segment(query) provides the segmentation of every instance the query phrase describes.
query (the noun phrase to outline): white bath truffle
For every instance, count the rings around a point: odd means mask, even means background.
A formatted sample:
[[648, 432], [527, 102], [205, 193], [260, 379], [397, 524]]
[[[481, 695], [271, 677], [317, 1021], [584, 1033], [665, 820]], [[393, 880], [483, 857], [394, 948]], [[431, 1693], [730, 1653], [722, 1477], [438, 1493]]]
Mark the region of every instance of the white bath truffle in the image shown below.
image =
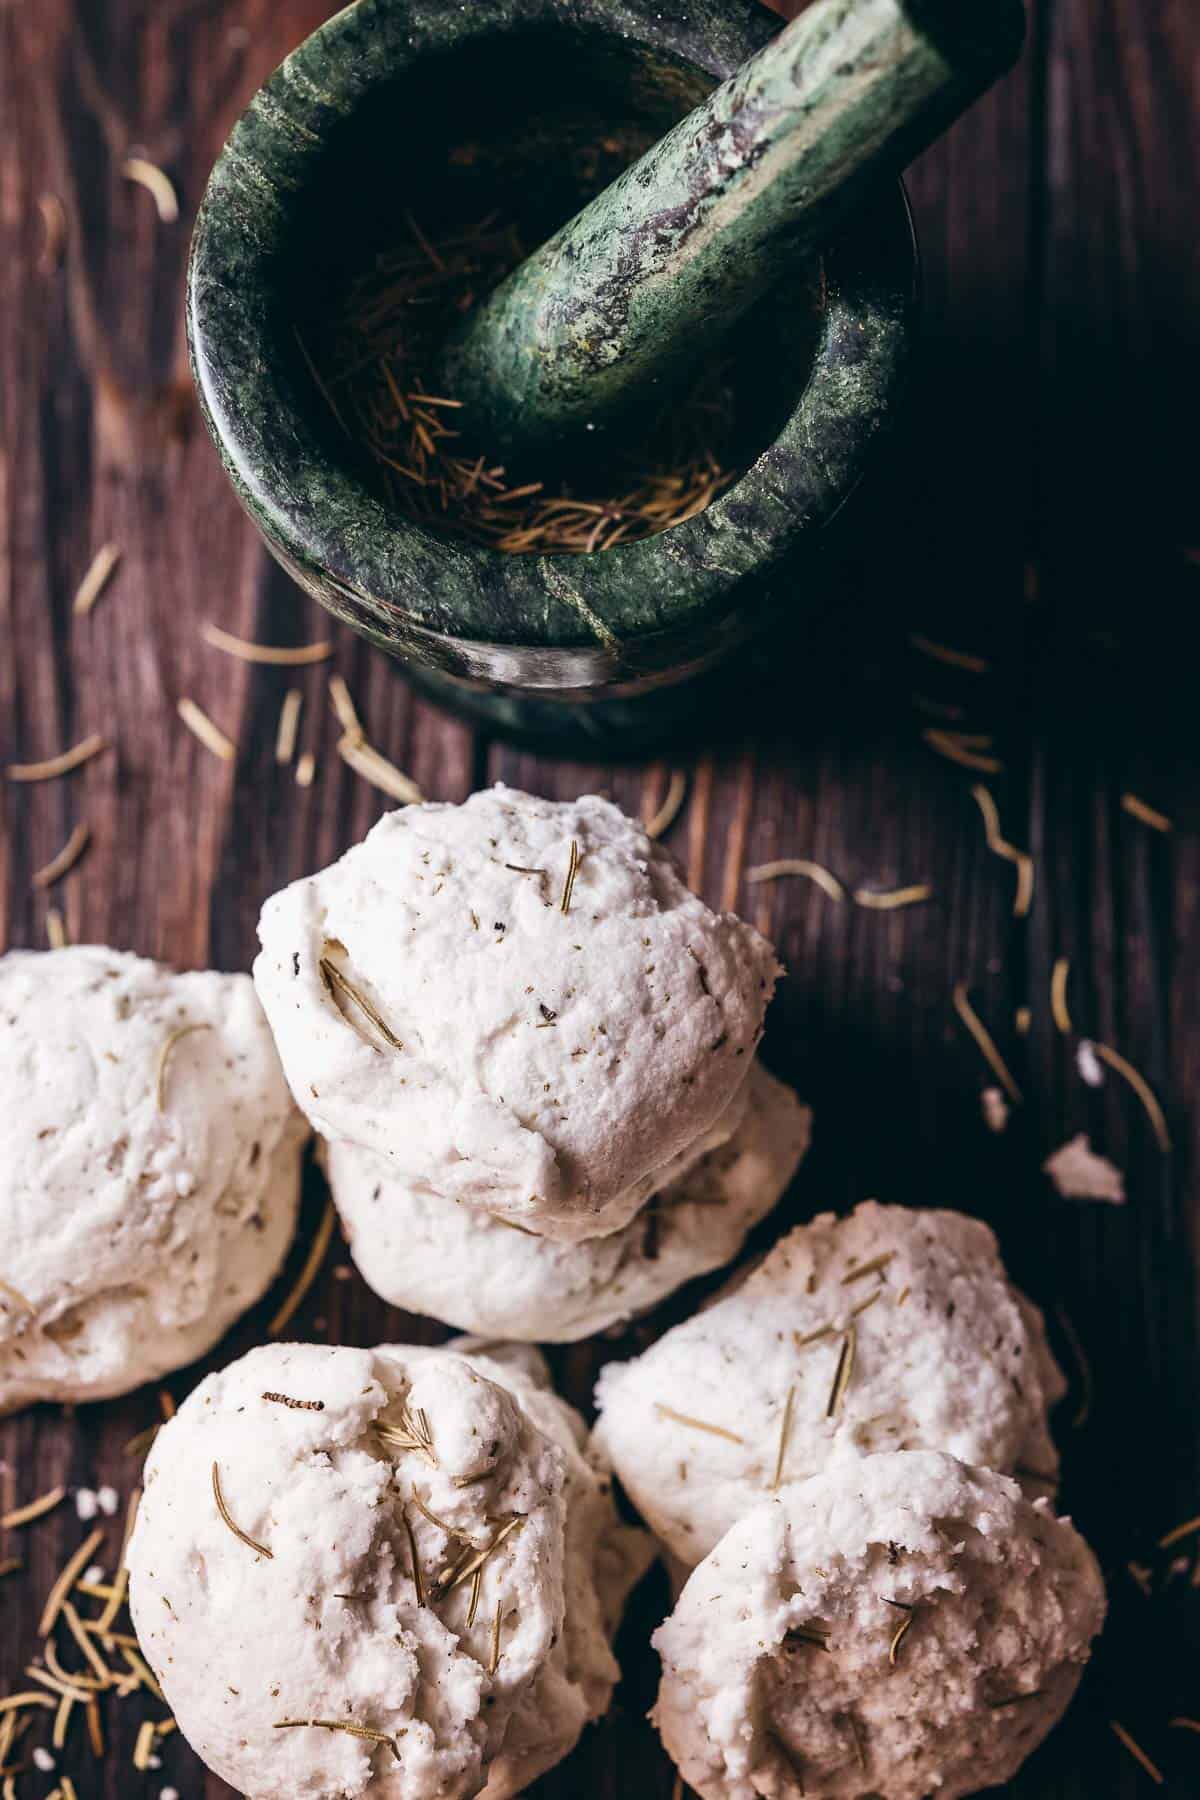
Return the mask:
[[497, 786], [458, 806], [423, 805], [392, 813], [335, 865], [274, 895], [263, 910], [255, 978], [298, 1103], [325, 1138], [352, 1142], [387, 1159], [397, 1179], [425, 1192], [489, 1211], [563, 1241], [603, 1234], [625, 1225], [654, 1189], [658, 1173], [713, 1126], [746, 1077], [778, 970], [767, 942], [736, 917], [715, 915], [684, 886], [667, 854], [613, 806], [597, 798], [553, 803]]
[[760, 1265], [635, 1360], [606, 1367], [599, 1378], [597, 1440], [644, 1517], [677, 1559], [693, 1565], [776, 1483], [811, 1477], [838, 1455], [937, 1448], [981, 1466], [1042, 1479], [1041, 1493], [1052, 1490], [1059, 1464], [1047, 1425], [1047, 1406], [1062, 1390], [1037, 1310], [1009, 1286], [992, 1233], [981, 1223], [954, 1212], [908, 1209], [868, 1202], [844, 1220], [824, 1214], [781, 1240]]
[[283, 1260], [296, 1222], [304, 1122], [293, 1106], [269, 1030], [247, 975], [177, 974], [152, 962], [97, 946], [12, 953], [0, 959], [0, 1112], [5, 1146], [0, 1158], [0, 1413], [39, 1399], [84, 1400], [119, 1394], [188, 1363], [210, 1348], [266, 1289]]
[[129, 1558], [131, 1606], [140, 1641], [185, 1735], [211, 1769], [256, 1800], [462, 1800], [480, 1793], [505, 1800], [569, 1750], [585, 1723], [605, 1709], [618, 1672], [607, 1643], [627, 1589], [647, 1560], [643, 1537], [617, 1525], [605, 1476], [582, 1452], [583, 1423], [544, 1386], [546, 1370], [535, 1352], [327, 1347], [274, 1344], [254, 1351], [198, 1387], [155, 1441]]
[[649, 1309], [689, 1280], [731, 1261], [754, 1225], [769, 1212], [787, 1186], [808, 1145], [812, 1116], [792, 1092], [756, 1063], [733, 1105], [705, 1141], [718, 1141], [686, 1172], [667, 1184], [630, 1225], [608, 1236], [570, 1244], [532, 1235], [408, 1186], [377, 1156], [345, 1143], [324, 1146], [323, 1160], [354, 1258], [369, 1285], [392, 1305], [433, 1316], [467, 1330], [541, 1342], [578, 1340]]
[[1105, 1614], [1104, 1587], [1093, 1555], [1069, 1521], [1056, 1518], [1046, 1500], [1030, 1503], [1012, 1480], [935, 1453], [912, 1451], [848, 1460], [761, 1503], [736, 1524], [692, 1574], [672, 1615], [654, 1637], [664, 1665], [655, 1721], [686, 1782], [705, 1800], [861, 1800], [951, 1800], [1008, 1781], [1067, 1708]]

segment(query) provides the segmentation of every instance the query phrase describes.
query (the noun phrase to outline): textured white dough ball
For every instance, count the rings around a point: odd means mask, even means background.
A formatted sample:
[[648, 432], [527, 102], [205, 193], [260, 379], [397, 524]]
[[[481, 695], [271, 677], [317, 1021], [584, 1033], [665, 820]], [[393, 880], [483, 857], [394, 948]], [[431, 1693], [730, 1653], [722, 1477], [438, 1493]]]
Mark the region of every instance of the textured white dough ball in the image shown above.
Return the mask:
[[37, 1400], [79, 1401], [117, 1395], [187, 1364], [208, 1350], [267, 1288], [284, 1258], [296, 1222], [302, 1148], [308, 1133], [288, 1091], [264, 1015], [247, 975], [174, 972], [141, 958], [100, 947], [80, 946], [47, 952], [13, 952], [0, 959], [0, 1109], [6, 1137], [0, 1163], [0, 1413]]
[[555, 803], [496, 786], [459, 805], [422, 805], [391, 813], [337, 863], [275, 895], [263, 908], [255, 979], [297, 1102], [323, 1136], [384, 1156], [398, 1180], [567, 1241], [605, 1234], [626, 1224], [654, 1189], [656, 1174], [713, 1126], [746, 1078], [778, 970], [770, 946], [733, 915], [716, 915], [685, 887], [667, 853], [611, 804], [594, 797]]
[[730, 1262], [751, 1228], [769, 1212], [784, 1191], [808, 1145], [811, 1115], [791, 1091], [755, 1062], [747, 1082], [702, 1145], [710, 1145], [664, 1186], [630, 1224], [610, 1235], [570, 1244], [530, 1234], [400, 1182], [382, 1159], [345, 1142], [323, 1146], [322, 1158], [355, 1261], [369, 1285], [393, 1305], [444, 1320], [460, 1329], [540, 1342], [575, 1341], [646, 1311], [688, 1281]]
[[1055, 1517], [1047, 1501], [1029, 1502], [1013, 1481], [935, 1453], [910, 1451], [846, 1461], [763, 1502], [739, 1521], [691, 1575], [673, 1613], [654, 1636], [664, 1667], [655, 1717], [667, 1749], [701, 1800], [927, 1800], [952, 1800], [1009, 1780], [1066, 1709], [1105, 1615], [1104, 1589], [1093, 1554], [1069, 1522]]
[[[971, 1463], [1041, 1481], [1040, 1492], [1052, 1491], [1059, 1464], [1047, 1425], [1047, 1404], [1062, 1388], [1037, 1310], [1009, 1285], [992, 1232], [980, 1222], [950, 1211], [910, 1209], [867, 1202], [844, 1220], [824, 1214], [784, 1237], [762, 1262], [690, 1319], [671, 1330], [640, 1357], [604, 1368], [597, 1385], [597, 1439], [641, 1513], [675, 1557], [692, 1566], [780, 1479], [797, 1480], [817, 1473], [836, 1456], [921, 1448], [943, 1450]], [[840, 1363], [849, 1377], [834, 1400]]]
[[[585, 1723], [605, 1710], [618, 1672], [607, 1643], [627, 1591], [649, 1558], [644, 1537], [617, 1524], [605, 1474], [583, 1454], [583, 1422], [549, 1390], [542, 1360], [531, 1350], [389, 1347], [374, 1350], [277, 1344], [259, 1348], [199, 1385], [155, 1441], [129, 1557], [131, 1609], [141, 1644], [184, 1734], [211, 1769], [256, 1800], [463, 1800], [506, 1800], [570, 1750]], [[210, 1478], [215, 1465], [226, 1519]]]

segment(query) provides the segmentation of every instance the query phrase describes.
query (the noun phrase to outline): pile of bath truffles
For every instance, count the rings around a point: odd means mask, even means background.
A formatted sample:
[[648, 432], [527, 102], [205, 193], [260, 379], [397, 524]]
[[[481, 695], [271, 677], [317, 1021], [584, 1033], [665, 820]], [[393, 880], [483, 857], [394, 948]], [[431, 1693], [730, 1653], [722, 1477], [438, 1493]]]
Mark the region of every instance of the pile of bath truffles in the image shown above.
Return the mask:
[[295, 1229], [305, 1124], [291, 1100], [268, 1027], [247, 975], [177, 974], [144, 959], [102, 948], [78, 947], [46, 952], [11, 952], [0, 959], [0, 1109], [6, 1137], [0, 1163], [0, 1414], [40, 1400], [79, 1401], [115, 1396], [191, 1362], [213, 1346], [236, 1319], [264, 1293], [280, 1267]]
[[1065, 1389], [1037, 1309], [1010, 1283], [988, 1228], [957, 1213], [869, 1204], [798, 1227], [641, 1355], [601, 1371], [594, 1432], [554, 1393], [535, 1341], [573, 1341], [645, 1312], [692, 1278], [732, 1260], [787, 1186], [809, 1143], [810, 1114], [755, 1058], [779, 966], [762, 936], [690, 894], [665, 851], [601, 798], [555, 804], [497, 786], [458, 806], [422, 805], [391, 813], [342, 860], [266, 902], [254, 975], [181, 974], [102, 948], [0, 958], [0, 1093], [8, 1153], [0, 1166], [0, 1413], [35, 1400], [113, 1396], [197, 1358], [267, 1289], [295, 1231], [302, 1150], [311, 1127], [357, 1265], [384, 1299], [474, 1333], [439, 1349], [270, 1344], [207, 1376], [158, 1434], [128, 1555], [131, 1607], [142, 1648], [186, 1737], [218, 1775], [257, 1800], [508, 1800], [563, 1758], [609, 1703], [618, 1672], [610, 1642], [653, 1540], [619, 1521], [609, 1487], [613, 1470], [660, 1543], [678, 1598], [654, 1639], [664, 1667], [654, 1719], [682, 1777], [703, 1800], [951, 1800], [1007, 1780], [1065, 1710], [1104, 1618], [1104, 1589], [1091, 1551], [1051, 1504], [1059, 1469], [1048, 1414]]
[[337, 863], [275, 895], [263, 909], [254, 978], [297, 1103], [321, 1137], [330, 1186], [362, 1276], [386, 1300], [468, 1330], [539, 1341], [578, 1339], [650, 1307], [687, 1280], [726, 1262], [785, 1189], [808, 1143], [809, 1113], [754, 1060], [778, 969], [771, 946], [742, 920], [710, 911], [682, 882], [669, 855], [614, 806], [594, 796], [558, 804], [497, 786], [457, 806], [425, 805], [391, 813]]
[[1104, 1584], [1086, 1543], [1050, 1506], [1058, 1469], [1047, 1409], [1065, 1390], [1036, 1308], [1008, 1282], [991, 1231], [958, 1213], [864, 1204], [842, 1221], [826, 1214], [784, 1237], [758, 1267], [636, 1359], [601, 1372], [594, 1440], [665, 1547], [682, 1594], [654, 1641], [664, 1662], [656, 1719], [667, 1749], [702, 1800], [756, 1800], [756, 1796], [951, 1800], [1008, 1779], [1068, 1706], [1104, 1616]]
[[184, 1734], [211, 1768], [254, 1800], [328, 1800], [349, 1795], [411, 1800], [509, 1800], [570, 1751], [585, 1724], [605, 1712], [619, 1671], [608, 1645], [628, 1591], [650, 1561], [649, 1539], [618, 1522], [605, 1477], [586, 1452], [583, 1421], [552, 1392], [538, 1352], [459, 1341], [441, 1349], [274, 1345], [257, 1349], [200, 1384], [161, 1432], [147, 1462], [145, 1490], [129, 1552], [131, 1609], [140, 1642]]

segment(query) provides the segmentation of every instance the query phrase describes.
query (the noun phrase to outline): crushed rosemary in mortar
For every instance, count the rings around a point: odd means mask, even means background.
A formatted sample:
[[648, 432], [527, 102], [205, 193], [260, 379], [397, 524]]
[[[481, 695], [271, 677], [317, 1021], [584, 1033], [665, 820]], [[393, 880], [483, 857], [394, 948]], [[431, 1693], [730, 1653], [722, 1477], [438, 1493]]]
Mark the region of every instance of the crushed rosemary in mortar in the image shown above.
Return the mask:
[[297, 327], [297, 343], [310, 374], [340, 430], [367, 455], [380, 494], [407, 517], [476, 543], [511, 553], [588, 554], [650, 537], [701, 513], [737, 476], [724, 462], [735, 424], [728, 368], [715, 363], [672, 405], [638, 449], [586, 484], [595, 493], [565, 484], [550, 471], [545, 480], [511, 482], [503, 465], [468, 438], [458, 398], [431, 389], [428, 378], [439, 336], [520, 261], [528, 250], [513, 226], [494, 213], [434, 240], [410, 217], [407, 240], [381, 254], [336, 302], [332, 313]]

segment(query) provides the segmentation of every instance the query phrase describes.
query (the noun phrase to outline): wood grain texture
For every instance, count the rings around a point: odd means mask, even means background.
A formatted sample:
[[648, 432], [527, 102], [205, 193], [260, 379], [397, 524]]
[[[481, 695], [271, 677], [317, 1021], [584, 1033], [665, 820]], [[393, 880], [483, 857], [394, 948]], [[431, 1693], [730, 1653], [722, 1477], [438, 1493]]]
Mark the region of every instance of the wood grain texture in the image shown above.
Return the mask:
[[[915, 169], [910, 185], [925, 257], [928, 331], [908, 436], [842, 534], [839, 606], [821, 630], [766, 657], [750, 679], [754, 731], [713, 718], [705, 753], [643, 767], [552, 763], [481, 738], [411, 696], [390, 665], [338, 628], [336, 657], [375, 739], [432, 797], [455, 799], [495, 777], [561, 796], [601, 787], [632, 811], [653, 811], [673, 765], [688, 769], [688, 803], [667, 838], [707, 899], [740, 908], [774, 936], [791, 972], [771, 1016], [766, 1056], [817, 1107], [817, 1142], [783, 1217], [878, 1197], [961, 1206], [995, 1223], [1014, 1271], [1040, 1301], [1064, 1306], [1093, 1363], [1096, 1396], [1081, 1430], [1064, 1408], [1065, 1499], [1112, 1573], [1113, 1622], [1071, 1718], [1011, 1787], [1020, 1800], [1134, 1799], [1152, 1789], [1106, 1724], [1123, 1721], [1183, 1793], [1200, 1791], [1198, 1741], [1165, 1721], [1199, 1711], [1200, 1598], [1184, 1575], [1148, 1602], [1123, 1572], [1166, 1528], [1199, 1509], [1197, 1095], [1200, 1090], [1200, 842], [1187, 620], [1200, 598], [1200, 534], [1192, 431], [1200, 369], [1200, 19], [1185, 0], [1036, 0], [1024, 64]], [[193, 966], [246, 967], [262, 898], [358, 839], [386, 804], [338, 762], [323, 670], [248, 670], [200, 641], [201, 620], [274, 643], [326, 635], [326, 623], [267, 560], [229, 494], [190, 401], [179, 317], [187, 227], [223, 133], [255, 85], [326, 9], [318, 0], [45, 0], [0, 6], [0, 763], [48, 755], [95, 729], [113, 748], [79, 773], [40, 788], [0, 784], [0, 942], [43, 944], [47, 904], [62, 907], [70, 933]], [[0, 1510], [57, 1482], [132, 1484], [122, 1444], [156, 1415], [152, 1392], [66, 1416], [42, 1408], [0, 1425]], [[625, 1679], [612, 1715], [538, 1796], [669, 1796], [673, 1778], [643, 1718], [656, 1678], [647, 1640], [666, 1593], [652, 1578], [621, 1635]], [[987, 851], [970, 775], [923, 746], [913, 694], [964, 709], [964, 729], [992, 734], [1005, 771], [989, 780], [1008, 837], [1034, 853], [1038, 885], [1029, 919], [1013, 918], [1013, 867]], [[175, 1739], [160, 1772], [139, 1777], [129, 1763], [141, 1702], [109, 1708], [110, 1754], [93, 1765], [77, 1732], [62, 1766], [94, 1800], [228, 1794]], [[68, 1505], [16, 1544], [29, 1568], [0, 1585], [0, 1691], [10, 1690], [33, 1651], [40, 1597], [84, 1530]], [[1069, 956], [1072, 1022], [1142, 1068], [1166, 1106], [1176, 1149], [1162, 1157], [1136, 1101], [1116, 1077], [1089, 1089], [1049, 1014], [1050, 970]], [[296, 1330], [342, 1342], [442, 1335], [375, 1302], [334, 1247]], [[1057, 1202], [1038, 1171], [1046, 1152], [1081, 1129], [1128, 1171], [1124, 1210]], [[746, 868], [788, 854], [819, 859], [849, 887], [932, 883], [929, 904], [890, 914], [837, 904], [801, 879], [748, 887]], [[984, 1129], [978, 1097], [990, 1078], [950, 1004], [963, 980], [1026, 1096], [1002, 1138]], [[553, 1354], [563, 1387], [585, 1406], [598, 1364], [649, 1340], [694, 1294], [624, 1337]], [[300, 746], [317, 754], [318, 778], [306, 792], [273, 759], [278, 706], [289, 686], [305, 692]], [[171, 172], [184, 207], [173, 227], [118, 170], [135, 145]], [[96, 547], [119, 542], [122, 565], [89, 619], [72, 619], [70, 598]], [[173, 708], [188, 694], [238, 743], [234, 765], [217, 762], [182, 729]], [[93, 833], [85, 861], [47, 896], [29, 882], [82, 819]], [[61, 198], [70, 224], [61, 269], [42, 269], [38, 198]], [[951, 669], [911, 649], [913, 630], [988, 658], [985, 674]], [[1127, 789], [1174, 817], [1174, 833], [1157, 835], [1119, 807]], [[262, 1336], [269, 1300], [219, 1350], [223, 1361]], [[43, 1800], [55, 1777], [28, 1776], [20, 1794]], [[310, 1234], [324, 1199], [314, 1177], [304, 1211]], [[201, 1371], [186, 1370], [169, 1385], [182, 1398]]]

